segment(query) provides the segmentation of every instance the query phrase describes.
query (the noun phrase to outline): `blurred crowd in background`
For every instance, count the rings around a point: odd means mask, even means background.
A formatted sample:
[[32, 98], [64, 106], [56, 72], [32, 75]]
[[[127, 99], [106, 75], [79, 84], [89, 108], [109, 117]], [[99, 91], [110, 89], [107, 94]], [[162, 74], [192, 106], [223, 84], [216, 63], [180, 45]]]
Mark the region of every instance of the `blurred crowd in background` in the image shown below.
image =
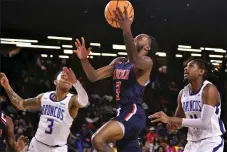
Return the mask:
[[[77, 118], [75, 119], [71, 128], [71, 133], [68, 140], [69, 150], [71, 152], [90, 152], [94, 151], [91, 142], [91, 137], [94, 132], [112, 117], [115, 116], [116, 112], [113, 91], [112, 80], [108, 79], [93, 83], [89, 82], [84, 74], [79, 61], [75, 56], [71, 56], [70, 59], [59, 59], [57, 56], [52, 58], [42, 58], [38, 55], [21, 51], [12, 57], [6, 56], [2, 56], [2, 64], [1, 71], [5, 72], [8, 77], [13, 88], [22, 98], [34, 97], [43, 92], [45, 92], [56, 89], [53, 82], [56, 73], [60, 71], [63, 66], [71, 67], [89, 94], [90, 100], [90, 104], [88, 108], [81, 109]], [[180, 64], [169, 70], [168, 65], [160, 65], [156, 61], [156, 66], [153, 71], [151, 77], [151, 83], [146, 87], [143, 106], [146, 111], [147, 115], [161, 110], [171, 116], [173, 115], [177, 106], [177, 97], [179, 92], [185, 84], [183, 82], [183, 73], [184, 61], [179, 61]], [[169, 132], [164, 124], [160, 123], [152, 124], [147, 119], [147, 127], [141, 134], [139, 140], [141, 147], [144, 152], [182, 152], [185, 144], [186, 144], [186, 135], [187, 129], [177, 130], [173, 132]], [[1, 104], [1, 109], [4, 113], [13, 118], [15, 125], [15, 130], [16, 138], [23, 134], [31, 139], [35, 134], [39, 120], [39, 111], [18, 111], [11, 105], [7, 96], [3, 89], [0, 98]], [[221, 70], [225, 67], [221, 67], [215, 71], [214, 71], [218, 78], [216, 83], [222, 97], [222, 118], [226, 124], [225, 112], [226, 96], [227, 83], [225, 80], [225, 73]], [[103, 62], [107, 63], [101, 60], [98, 62]], [[170, 71], [174, 69], [178, 71]], [[170, 77], [170, 73], [174, 73]], [[76, 93], [74, 89], [72, 93]]]

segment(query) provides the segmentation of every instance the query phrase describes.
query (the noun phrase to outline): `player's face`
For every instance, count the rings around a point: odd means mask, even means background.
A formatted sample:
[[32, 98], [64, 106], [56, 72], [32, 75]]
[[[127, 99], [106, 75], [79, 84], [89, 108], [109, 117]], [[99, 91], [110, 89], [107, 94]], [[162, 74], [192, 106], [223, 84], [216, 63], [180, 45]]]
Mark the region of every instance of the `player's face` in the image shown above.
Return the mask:
[[196, 62], [194, 61], [190, 61], [187, 65], [184, 70], [184, 79], [190, 81], [196, 80], [196, 79], [204, 74], [204, 70], [200, 69]]
[[144, 34], [139, 34], [141, 35], [136, 36], [134, 40], [134, 42], [136, 46], [138, 53], [139, 51], [139, 56], [144, 56], [148, 54], [149, 48], [148, 49], [149, 45], [149, 41], [148, 37]]
[[72, 88], [72, 84], [71, 83], [67, 81], [68, 77], [66, 73], [65, 72], [61, 72], [58, 76], [56, 81], [56, 85], [61, 88], [64, 89], [70, 90]]

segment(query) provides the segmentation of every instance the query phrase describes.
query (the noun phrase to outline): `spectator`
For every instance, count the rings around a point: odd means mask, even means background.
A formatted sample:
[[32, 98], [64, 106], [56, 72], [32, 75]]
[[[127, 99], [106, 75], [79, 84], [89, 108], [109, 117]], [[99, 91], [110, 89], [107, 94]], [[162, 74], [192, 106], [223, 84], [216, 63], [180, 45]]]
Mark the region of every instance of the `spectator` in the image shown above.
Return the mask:
[[165, 152], [165, 149], [161, 146], [159, 146], [157, 150], [157, 152]]

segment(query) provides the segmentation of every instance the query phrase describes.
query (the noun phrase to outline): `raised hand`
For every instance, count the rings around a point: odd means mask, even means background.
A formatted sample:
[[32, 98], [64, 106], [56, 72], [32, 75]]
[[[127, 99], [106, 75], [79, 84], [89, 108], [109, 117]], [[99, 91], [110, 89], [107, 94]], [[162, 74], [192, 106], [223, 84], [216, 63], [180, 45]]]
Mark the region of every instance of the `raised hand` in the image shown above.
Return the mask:
[[[87, 49], [86, 50], [85, 41], [83, 37], [82, 36], [81, 41], [80, 43], [79, 39], [76, 39], [75, 45], [76, 45], [77, 50], [74, 51], [74, 54], [75, 52], [80, 60], [87, 59], [88, 54], [89, 55], [92, 48], [90, 47]], [[81, 43], [82, 41], [82, 45]]]
[[158, 112], [154, 114], [149, 116], [148, 118], [153, 120], [151, 120], [152, 123], [162, 121], [160, 122], [167, 123], [168, 123], [170, 119], [164, 112], [160, 111], [161, 112]]
[[3, 85], [1, 86], [5, 88], [9, 86], [9, 81], [7, 77], [4, 73], [0, 73], [0, 84]]
[[65, 80], [71, 83], [74, 84], [77, 82], [77, 79], [74, 73], [71, 68], [63, 67], [63, 71], [65, 72], [67, 76], [67, 80]]
[[19, 137], [15, 145], [15, 147], [14, 147], [16, 151], [19, 151], [23, 150], [25, 146], [28, 142], [28, 137], [26, 137], [22, 135], [22, 136]]
[[116, 11], [114, 11], [115, 16], [115, 20], [119, 23], [121, 29], [126, 32], [130, 30], [131, 30], [131, 25], [133, 21], [129, 19], [128, 14], [127, 7], [124, 7], [124, 13], [121, 11], [119, 7], [117, 7]]

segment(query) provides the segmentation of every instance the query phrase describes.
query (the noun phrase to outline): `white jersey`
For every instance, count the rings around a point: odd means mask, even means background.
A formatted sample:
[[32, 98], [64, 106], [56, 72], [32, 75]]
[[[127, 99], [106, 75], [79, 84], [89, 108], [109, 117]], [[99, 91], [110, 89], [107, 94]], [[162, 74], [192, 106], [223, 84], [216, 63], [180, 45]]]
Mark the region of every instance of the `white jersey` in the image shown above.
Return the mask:
[[56, 93], [54, 91], [50, 92], [44, 93], [41, 99], [41, 114], [38, 129], [36, 133], [35, 138], [40, 142], [50, 146], [57, 146], [55, 145], [61, 146], [65, 145], [67, 143], [67, 139], [70, 133], [70, 128], [72, 124], [73, 120], [73, 119], [69, 113], [68, 106], [70, 100], [73, 95], [69, 93], [67, 95], [63, 100], [58, 102], [53, 99], [53, 95]]
[[[204, 88], [207, 84], [211, 84], [212, 83], [208, 81], [204, 81], [202, 86], [200, 90], [195, 94], [190, 94], [190, 85], [185, 86], [182, 93], [181, 101], [182, 105], [186, 118], [191, 119], [201, 118], [201, 113], [203, 105], [202, 94]], [[221, 102], [220, 100], [220, 104], [216, 105], [216, 109], [211, 118], [211, 127], [206, 129], [202, 129], [190, 127], [188, 127], [187, 141], [196, 141], [207, 138], [215, 136], [219, 136], [223, 134], [225, 131], [224, 125], [222, 121], [220, 120], [221, 108]]]

